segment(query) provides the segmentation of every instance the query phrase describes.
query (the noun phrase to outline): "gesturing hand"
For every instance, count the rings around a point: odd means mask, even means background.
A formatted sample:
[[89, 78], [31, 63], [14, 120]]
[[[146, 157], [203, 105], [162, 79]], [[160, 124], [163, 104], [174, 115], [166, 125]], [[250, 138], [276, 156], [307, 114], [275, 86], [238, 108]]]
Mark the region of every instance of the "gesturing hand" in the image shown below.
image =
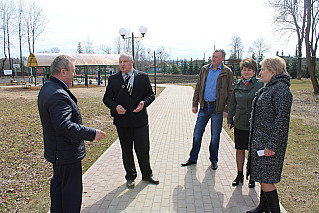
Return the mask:
[[141, 101], [137, 107], [133, 112], [140, 112], [144, 107], [144, 101]]
[[105, 132], [98, 129], [96, 129], [96, 133], [95, 138], [94, 140], [99, 141], [106, 137], [106, 133]]
[[119, 105], [117, 105], [116, 110], [118, 113], [118, 114], [122, 114], [121, 115], [125, 113], [126, 111], [126, 110], [123, 106]]

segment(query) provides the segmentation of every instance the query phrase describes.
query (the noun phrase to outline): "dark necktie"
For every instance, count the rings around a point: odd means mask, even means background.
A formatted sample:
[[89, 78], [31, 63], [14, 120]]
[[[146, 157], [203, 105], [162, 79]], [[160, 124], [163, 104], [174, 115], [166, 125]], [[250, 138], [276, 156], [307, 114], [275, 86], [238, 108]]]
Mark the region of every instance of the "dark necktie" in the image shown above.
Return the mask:
[[129, 81], [129, 79], [132, 77], [130, 75], [126, 74], [125, 77], [125, 83], [128, 91], [131, 96], [132, 93], [132, 86]]

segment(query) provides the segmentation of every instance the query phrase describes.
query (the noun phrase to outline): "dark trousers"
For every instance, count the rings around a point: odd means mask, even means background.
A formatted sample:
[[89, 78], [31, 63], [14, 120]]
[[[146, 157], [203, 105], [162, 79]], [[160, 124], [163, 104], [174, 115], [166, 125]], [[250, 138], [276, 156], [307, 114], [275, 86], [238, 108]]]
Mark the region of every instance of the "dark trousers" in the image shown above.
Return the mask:
[[150, 166], [149, 153], [150, 148], [149, 135], [149, 126], [144, 126], [142, 127], [135, 128], [131, 127], [130, 128], [122, 127], [117, 127], [117, 130], [120, 142], [122, 153], [123, 164], [126, 171], [126, 177], [125, 175], [126, 180], [134, 180], [137, 176], [136, 169], [134, 161], [133, 152], [133, 144], [134, 148], [142, 174], [142, 178], [145, 179], [149, 178], [153, 174]]
[[51, 213], [79, 213], [81, 208], [82, 198], [82, 170], [81, 161], [71, 164], [57, 165], [53, 165], [53, 176], [51, 180], [50, 190], [51, 204]]

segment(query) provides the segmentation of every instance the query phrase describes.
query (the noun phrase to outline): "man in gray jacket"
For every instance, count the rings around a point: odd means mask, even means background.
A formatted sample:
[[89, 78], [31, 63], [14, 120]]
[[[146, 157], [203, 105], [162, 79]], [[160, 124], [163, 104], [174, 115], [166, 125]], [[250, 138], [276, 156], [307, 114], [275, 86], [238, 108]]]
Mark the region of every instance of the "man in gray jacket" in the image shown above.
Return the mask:
[[44, 150], [44, 157], [53, 164], [53, 176], [51, 180], [50, 190], [51, 204], [51, 213], [58, 212], [72, 212], [79, 213], [81, 208], [82, 198], [82, 170], [81, 161], [85, 155], [85, 149], [84, 140], [102, 140], [107, 134], [100, 130], [85, 126], [82, 123], [81, 115], [78, 107], [76, 98], [69, 89], [75, 75], [75, 68], [74, 61], [71, 57], [64, 55], [60, 55], [54, 59], [51, 65], [51, 75], [49, 80], [44, 84], [39, 93], [38, 98], [38, 107], [43, 130]]
[[233, 88], [233, 74], [230, 68], [229, 68], [223, 64], [226, 54], [224, 50], [220, 49], [214, 52], [212, 58], [212, 63], [204, 66], [201, 69], [194, 93], [193, 100], [193, 104], [192, 113], [198, 113], [198, 104], [200, 105], [200, 109], [198, 115], [194, 131], [193, 140], [193, 144], [189, 159], [184, 163], [182, 163], [182, 166], [186, 166], [196, 164], [201, 145], [202, 137], [209, 119], [211, 119], [211, 139], [209, 148], [210, 154], [211, 168], [215, 171], [218, 167], [218, 154], [220, 138], [220, 134], [222, 129], [223, 117], [227, 117], [228, 107]]

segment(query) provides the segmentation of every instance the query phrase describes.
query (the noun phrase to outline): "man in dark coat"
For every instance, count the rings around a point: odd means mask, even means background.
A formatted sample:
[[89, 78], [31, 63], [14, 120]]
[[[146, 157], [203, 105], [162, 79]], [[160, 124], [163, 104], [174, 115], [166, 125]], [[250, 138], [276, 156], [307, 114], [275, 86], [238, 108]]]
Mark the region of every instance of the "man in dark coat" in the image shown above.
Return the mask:
[[127, 187], [132, 188], [136, 187], [134, 181], [137, 176], [133, 154], [133, 143], [138, 160], [142, 175], [142, 179], [153, 184], [158, 184], [159, 182], [153, 175], [150, 165], [149, 154], [150, 145], [149, 138], [148, 116], [146, 108], [154, 101], [155, 97], [151, 87], [148, 75], [140, 71], [133, 69], [134, 62], [132, 56], [127, 53], [121, 53], [119, 60], [119, 67], [121, 71], [113, 75], [108, 78], [108, 83], [103, 100], [104, 104], [111, 110], [111, 114], [115, 117], [113, 122], [117, 129], [118, 134], [122, 151], [122, 157], [124, 166], [126, 173]]
[[80, 212], [82, 200], [82, 170], [81, 161], [85, 155], [85, 149], [84, 140], [101, 140], [107, 135], [103, 131], [89, 127], [83, 125], [80, 112], [78, 107], [76, 98], [69, 89], [75, 75], [75, 68], [74, 61], [71, 57], [64, 55], [60, 55], [54, 59], [51, 65], [51, 77], [43, 86], [40, 91], [38, 97], [38, 107], [43, 130], [44, 150], [44, 157], [53, 164], [53, 176], [51, 180], [50, 192], [51, 202], [51, 213], [58, 212]]

